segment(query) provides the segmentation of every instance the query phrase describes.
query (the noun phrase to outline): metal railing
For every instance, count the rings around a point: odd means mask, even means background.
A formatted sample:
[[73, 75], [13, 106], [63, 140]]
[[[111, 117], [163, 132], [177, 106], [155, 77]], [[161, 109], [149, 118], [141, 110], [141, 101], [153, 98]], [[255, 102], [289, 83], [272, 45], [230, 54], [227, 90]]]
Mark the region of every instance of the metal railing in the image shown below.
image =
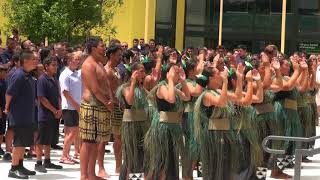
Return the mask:
[[302, 157], [305, 156], [312, 156], [316, 154], [320, 154], [320, 148], [303, 149], [299, 148], [301, 147], [301, 143], [306, 142], [304, 143], [315, 141], [316, 139], [320, 139], [320, 136], [316, 136], [308, 138], [298, 137], [275, 136], [274, 136], [269, 136], [263, 139], [262, 145], [264, 150], [265, 151], [272, 154], [285, 154], [286, 152], [285, 150], [273, 149], [272, 149], [267, 146], [268, 142], [272, 140], [281, 141], [289, 141], [296, 142], [297, 144], [295, 151], [295, 160], [294, 175], [293, 180], [300, 180], [301, 172], [301, 167]]

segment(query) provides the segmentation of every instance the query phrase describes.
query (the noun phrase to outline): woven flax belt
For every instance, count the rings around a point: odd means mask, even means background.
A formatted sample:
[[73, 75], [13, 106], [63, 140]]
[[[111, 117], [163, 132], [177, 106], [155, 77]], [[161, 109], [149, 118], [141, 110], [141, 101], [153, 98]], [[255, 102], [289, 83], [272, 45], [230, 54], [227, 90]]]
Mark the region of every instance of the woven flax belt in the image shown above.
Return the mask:
[[267, 103], [263, 104], [259, 104], [255, 105], [256, 113], [258, 115], [267, 113], [275, 111], [274, 110], [273, 105], [270, 103]]
[[229, 119], [225, 118], [221, 118], [223, 119], [210, 119], [209, 122], [208, 126], [208, 130], [230, 130], [230, 123]]
[[167, 123], [181, 123], [182, 117], [182, 113], [180, 112], [174, 112], [160, 111], [160, 122]]
[[137, 110], [125, 109], [123, 113], [123, 122], [131, 122], [142, 121], [146, 121], [147, 119], [147, 115], [144, 110]]
[[316, 103], [316, 97], [314, 96], [308, 96], [308, 103], [311, 104]]
[[297, 101], [296, 100], [286, 99], [285, 99], [284, 103], [284, 107], [288, 109], [297, 110]]

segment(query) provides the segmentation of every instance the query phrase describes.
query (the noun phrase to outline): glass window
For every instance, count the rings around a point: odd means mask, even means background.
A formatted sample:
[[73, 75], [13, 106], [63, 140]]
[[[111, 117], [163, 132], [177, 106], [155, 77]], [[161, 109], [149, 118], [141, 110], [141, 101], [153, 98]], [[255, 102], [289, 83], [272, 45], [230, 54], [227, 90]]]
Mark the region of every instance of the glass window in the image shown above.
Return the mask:
[[282, 0], [271, 0], [270, 6], [271, 8], [271, 12], [274, 13], [281, 13], [282, 11]]
[[203, 25], [205, 24], [206, 14], [206, 0], [196, 0], [198, 1], [191, 0], [187, 0], [186, 3], [186, 24], [199, 24]]
[[299, 14], [306, 15], [312, 15], [318, 13], [320, 13], [320, 4], [319, 0], [308, 0], [306, 1], [299, 1], [298, 6], [298, 8]]
[[255, 0], [224, 0], [224, 11], [227, 12], [229, 11], [234, 12], [248, 12], [248, 2], [252, 2]]
[[171, 22], [172, 18], [172, 0], [158, 0], [156, 6], [156, 22]]

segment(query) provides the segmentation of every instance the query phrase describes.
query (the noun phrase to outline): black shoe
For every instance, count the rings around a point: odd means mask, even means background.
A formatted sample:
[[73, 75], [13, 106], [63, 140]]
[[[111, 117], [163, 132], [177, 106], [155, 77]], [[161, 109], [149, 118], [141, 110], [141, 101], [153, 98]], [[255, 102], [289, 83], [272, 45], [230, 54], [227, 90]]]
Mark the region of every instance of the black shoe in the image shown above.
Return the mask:
[[8, 177], [12, 178], [21, 179], [28, 179], [29, 177], [21, 172], [22, 171], [16, 170], [15, 171], [9, 170], [9, 172]]
[[3, 160], [6, 161], [11, 161], [12, 159], [12, 157], [10, 153], [5, 153], [3, 157]]
[[35, 171], [31, 171], [27, 169], [23, 166], [20, 166], [19, 171], [24, 174], [27, 175], [36, 175], [36, 172]]
[[5, 153], [1, 147], [0, 150], [0, 155], [4, 155]]
[[64, 149], [60, 146], [56, 145], [52, 145], [51, 148], [55, 150], [62, 150]]
[[42, 173], [47, 173], [47, 171], [44, 165], [35, 164], [35, 171]]
[[32, 159], [33, 157], [31, 151], [27, 152], [25, 155], [24, 153], [24, 158], [28, 159]]
[[44, 163], [44, 167], [47, 169], [62, 169], [63, 167], [59, 165], [56, 165], [50, 162], [51, 163]]

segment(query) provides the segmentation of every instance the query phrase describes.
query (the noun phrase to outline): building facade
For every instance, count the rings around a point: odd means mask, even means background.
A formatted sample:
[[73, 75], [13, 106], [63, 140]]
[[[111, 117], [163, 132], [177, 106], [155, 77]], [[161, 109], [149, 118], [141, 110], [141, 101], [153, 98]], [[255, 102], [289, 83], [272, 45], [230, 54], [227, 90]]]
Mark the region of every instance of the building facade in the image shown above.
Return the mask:
[[[143, 10], [149, 9], [149, 25], [148, 38], [155, 38], [158, 42], [182, 49], [189, 46], [197, 47], [202, 46], [213, 48], [218, 45], [219, 32], [220, 4], [221, 0], [138, 0], [134, 2], [135, 6], [141, 8], [130, 16], [138, 26], [131, 26], [134, 28], [125, 28], [125, 31], [118, 29], [117, 38], [131, 42], [133, 38], [140, 38], [144, 37], [144, 28], [140, 27], [145, 25], [145, 14]], [[222, 44], [229, 49], [233, 49], [236, 45], [241, 44], [247, 45], [248, 49], [253, 52], [258, 52], [267, 44], [272, 43], [280, 47], [281, 41], [282, 9], [283, 0], [223, 0], [222, 34]], [[311, 53], [320, 53], [320, 0], [287, 0], [286, 4], [285, 43], [285, 52], [290, 53], [298, 50], [302, 50]], [[122, 33], [129, 34], [133, 35], [129, 38], [123, 38]], [[146, 8], [146, 1], [149, 1], [149, 8]], [[117, 20], [117, 23], [124, 24], [130, 23], [123, 23]], [[129, 5], [125, 8], [135, 8]], [[121, 18], [121, 15], [116, 18]]]
[[[194, 47], [205, 46], [212, 49], [218, 45], [219, 37], [219, 31], [221, 31], [222, 44], [230, 50], [239, 44], [243, 44], [247, 45], [248, 49], [253, 52], [259, 52], [266, 44], [273, 43], [280, 47], [282, 34], [286, 36], [283, 40], [285, 53], [290, 53], [297, 50], [304, 50], [309, 53], [320, 53], [320, 0], [123, 0], [123, 5], [117, 9], [113, 22], [116, 28], [116, 33], [115, 38], [128, 42], [131, 47], [133, 38], [144, 38], [147, 40], [154, 38], [158, 42], [175, 47], [180, 50], [186, 47], [192, 46]], [[283, 8], [282, 7], [283, 1], [286, 1], [286, 23], [284, 23], [285, 31], [281, 34]], [[0, 11], [0, 31], [5, 21]], [[223, 2], [222, 18], [220, 18], [220, 12], [221, 2]], [[219, 28], [220, 19], [222, 19], [222, 29]]]

